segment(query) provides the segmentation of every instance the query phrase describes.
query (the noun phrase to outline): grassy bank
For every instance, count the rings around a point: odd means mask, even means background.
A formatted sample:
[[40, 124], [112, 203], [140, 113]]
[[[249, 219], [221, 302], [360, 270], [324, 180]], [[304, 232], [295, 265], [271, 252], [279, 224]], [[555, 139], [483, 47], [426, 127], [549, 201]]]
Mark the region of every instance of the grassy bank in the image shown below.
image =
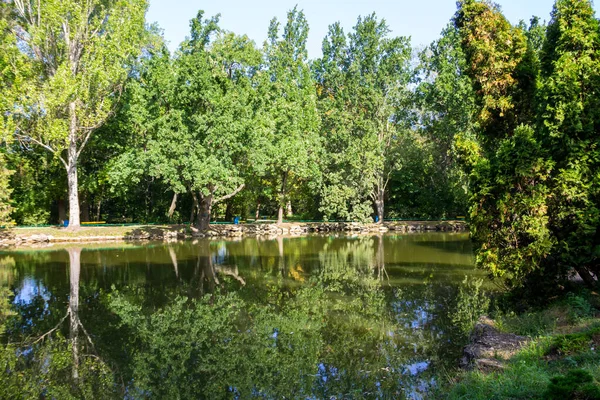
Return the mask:
[[22, 228], [18, 227], [4, 230], [0, 230], [0, 245], [16, 245], [41, 243], [50, 242], [71, 242], [108, 241], [134, 239], [145, 239], [169, 237], [177, 237], [177, 234], [190, 233], [189, 228], [183, 225], [168, 225], [131, 225], [121, 226], [117, 225], [111, 226], [85, 226], [75, 229], [71, 229], [57, 226], [47, 227], [38, 227]]
[[176, 231], [183, 227], [178, 225], [168, 225], [130, 225], [120, 226], [116, 225], [112, 226], [83, 226], [75, 230], [61, 227], [51, 227], [11, 228], [8, 232], [18, 235], [50, 235], [59, 238], [89, 237], [94, 236], [114, 236], [125, 237], [136, 232], [144, 231], [151, 232]]
[[459, 399], [600, 399], [600, 297], [595, 292], [581, 291], [576, 295], [571, 294], [564, 298], [556, 301], [546, 309], [526, 313], [521, 315], [496, 313], [495, 318], [496, 326], [500, 331], [527, 336], [532, 340], [497, 370], [487, 371], [474, 370], [461, 372], [448, 378], [450, 382], [439, 398]]

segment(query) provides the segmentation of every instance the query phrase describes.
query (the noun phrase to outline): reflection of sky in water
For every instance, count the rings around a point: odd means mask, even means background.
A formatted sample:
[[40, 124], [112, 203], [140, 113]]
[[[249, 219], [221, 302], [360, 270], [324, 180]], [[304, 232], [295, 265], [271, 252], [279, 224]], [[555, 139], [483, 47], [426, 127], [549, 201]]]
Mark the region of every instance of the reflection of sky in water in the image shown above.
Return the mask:
[[436, 387], [436, 381], [434, 377], [428, 378], [419, 376], [419, 374], [423, 373], [430, 367], [431, 363], [430, 361], [422, 361], [402, 366], [402, 374], [411, 376], [417, 378], [409, 382], [404, 388], [406, 398], [412, 400], [421, 400], [427, 398], [427, 394], [432, 388]]
[[433, 315], [429, 312], [433, 308], [431, 303], [426, 301], [419, 305], [416, 301], [408, 300], [399, 300], [391, 304], [393, 310], [396, 315], [396, 320], [407, 328], [418, 329], [424, 328], [428, 323], [432, 321]]
[[415, 362], [415, 363], [403, 366], [403, 374], [409, 374], [413, 376], [417, 375], [419, 373], [424, 371], [429, 367], [430, 363], [430, 361], [423, 361], [421, 362]]
[[13, 302], [15, 304], [30, 304], [36, 296], [41, 296], [45, 301], [45, 308], [47, 308], [47, 303], [50, 298], [50, 294], [46, 287], [40, 282], [34, 278], [30, 277], [26, 277], [22, 282], [20, 287], [15, 290], [16, 295]]
[[221, 265], [225, 263], [225, 260], [227, 256], [227, 248], [225, 244], [221, 244], [223, 245], [220, 245], [215, 255], [212, 256], [213, 262], [214, 264]]

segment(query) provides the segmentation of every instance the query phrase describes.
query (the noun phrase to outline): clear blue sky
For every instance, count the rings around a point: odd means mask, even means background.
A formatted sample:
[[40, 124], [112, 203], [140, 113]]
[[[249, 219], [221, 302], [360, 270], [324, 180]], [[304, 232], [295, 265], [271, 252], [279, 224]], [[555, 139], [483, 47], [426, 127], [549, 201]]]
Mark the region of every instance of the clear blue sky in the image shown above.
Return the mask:
[[[310, 0], [306, 1], [294, 0], [258, 0], [250, 1], [238, 0], [210, 1], [188, 0], [150, 0], [150, 6], [147, 18], [149, 22], [158, 22], [172, 51], [189, 35], [189, 20], [195, 16], [198, 10], [203, 9], [206, 17], [221, 13], [221, 28], [240, 34], [246, 34], [260, 46], [266, 38], [269, 21], [275, 16], [281, 21], [285, 21], [286, 12], [297, 4], [299, 8], [304, 10], [310, 27], [308, 46], [309, 57], [316, 58], [321, 55], [321, 43], [331, 23], [339, 21], [347, 32], [354, 26], [358, 16], [376, 12], [379, 17], [385, 18], [394, 35], [411, 36], [413, 47], [425, 45], [436, 39], [456, 10], [456, 0]], [[502, 8], [504, 14], [513, 24], [522, 19], [528, 21], [533, 14], [548, 21], [554, 0], [495, 0]], [[597, 12], [599, 7], [594, 5]]]

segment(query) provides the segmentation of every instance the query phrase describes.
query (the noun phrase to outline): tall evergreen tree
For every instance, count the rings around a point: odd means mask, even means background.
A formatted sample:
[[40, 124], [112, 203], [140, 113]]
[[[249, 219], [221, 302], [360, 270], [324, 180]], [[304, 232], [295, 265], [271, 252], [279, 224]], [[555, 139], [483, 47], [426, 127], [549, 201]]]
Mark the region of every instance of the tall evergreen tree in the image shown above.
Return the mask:
[[548, 200], [550, 227], [557, 243], [547, 264], [553, 264], [559, 274], [568, 273], [573, 266], [590, 287], [596, 285], [600, 271], [600, 73], [600, 45], [599, 24], [589, 0], [556, 0], [541, 57], [543, 82], [540, 97], [542, 108], [540, 116], [540, 138], [549, 158], [556, 165], [550, 182], [551, 190]]
[[467, 73], [476, 92], [479, 110], [477, 139], [462, 138], [456, 143], [469, 172], [472, 191], [471, 206], [471, 231], [476, 247], [478, 264], [511, 287], [521, 286], [527, 276], [539, 269], [541, 261], [547, 256], [552, 246], [546, 203], [548, 192], [546, 183], [554, 165], [544, 157], [543, 149], [530, 125], [535, 120], [531, 108], [535, 103], [531, 86], [537, 77], [535, 58], [527, 57], [529, 46], [525, 32], [509, 23], [497, 7], [487, 1], [462, 0], [454, 20], [460, 34], [468, 65]]

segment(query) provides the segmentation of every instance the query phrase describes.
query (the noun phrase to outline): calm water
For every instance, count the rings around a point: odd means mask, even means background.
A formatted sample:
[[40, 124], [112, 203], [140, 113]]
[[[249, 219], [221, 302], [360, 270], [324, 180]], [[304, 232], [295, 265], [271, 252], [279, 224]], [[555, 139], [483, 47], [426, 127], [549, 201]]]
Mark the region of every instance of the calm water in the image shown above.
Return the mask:
[[435, 234], [360, 236], [313, 236], [296, 238], [188, 241], [170, 244], [160, 243], [87, 245], [0, 253], [0, 283], [6, 300], [0, 318], [4, 326], [0, 373], [7, 394], [13, 389], [26, 398], [64, 398], [68, 395], [91, 398], [215, 399], [222, 398], [423, 398], [444, 370], [455, 367], [465, 337], [451, 320], [459, 298], [458, 293], [465, 276], [480, 276], [474, 269], [468, 234]]

